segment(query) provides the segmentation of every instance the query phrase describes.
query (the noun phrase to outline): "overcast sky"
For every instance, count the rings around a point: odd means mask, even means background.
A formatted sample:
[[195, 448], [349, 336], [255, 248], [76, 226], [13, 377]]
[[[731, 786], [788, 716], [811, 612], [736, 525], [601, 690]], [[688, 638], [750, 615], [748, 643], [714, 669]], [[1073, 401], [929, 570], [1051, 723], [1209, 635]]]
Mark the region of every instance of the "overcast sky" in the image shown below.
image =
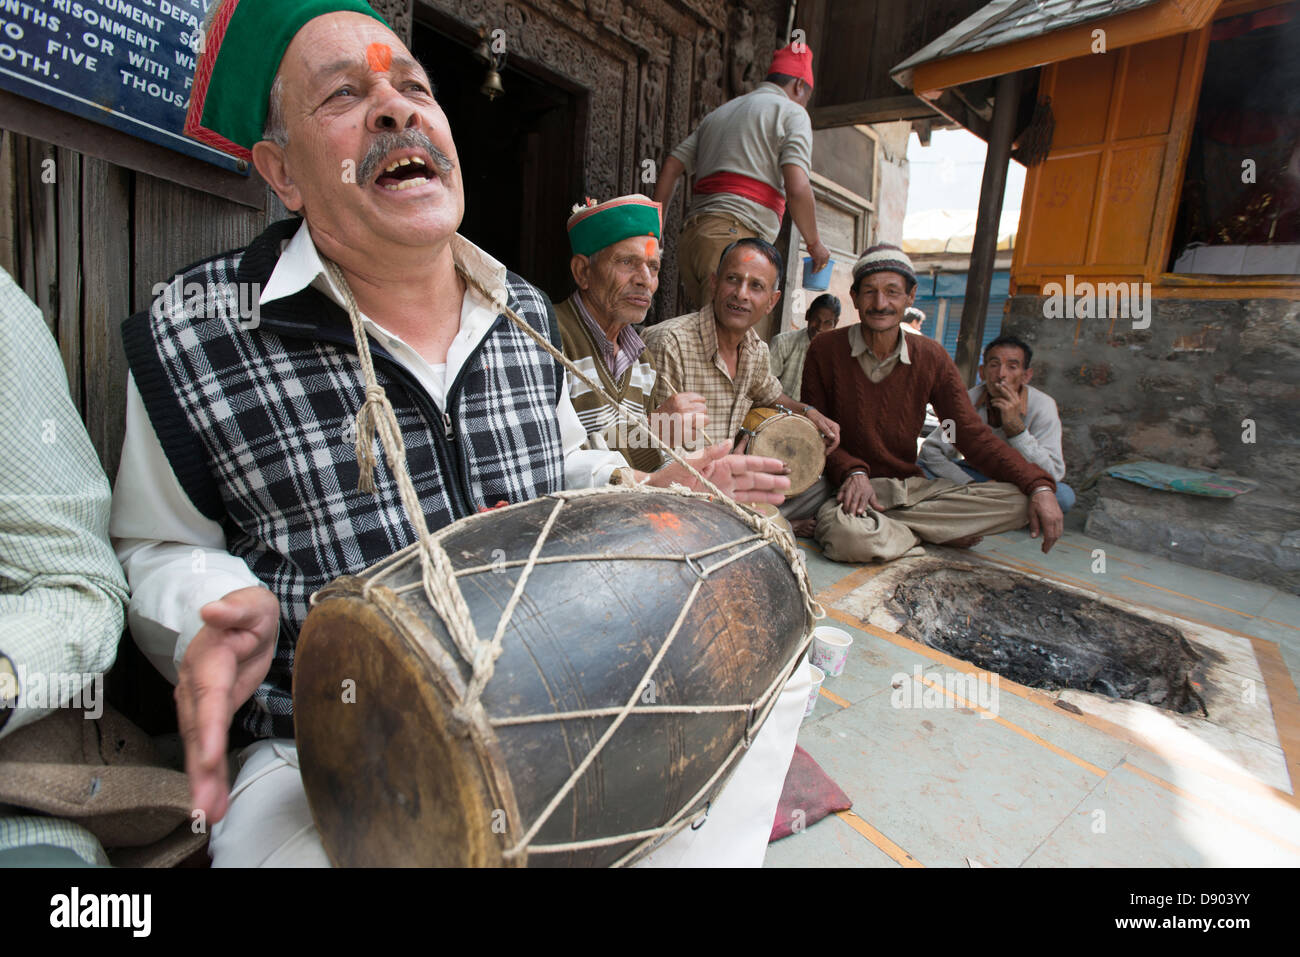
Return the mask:
[[[930, 147], [922, 147], [915, 133], [910, 136], [908, 152], [910, 182], [906, 214], [935, 209], [976, 209], [978, 205], [986, 148], [985, 142], [965, 129], [953, 130], [936, 130], [932, 134]], [[1013, 160], [1009, 166], [1003, 211], [1019, 211], [1025, 180], [1025, 168]]]

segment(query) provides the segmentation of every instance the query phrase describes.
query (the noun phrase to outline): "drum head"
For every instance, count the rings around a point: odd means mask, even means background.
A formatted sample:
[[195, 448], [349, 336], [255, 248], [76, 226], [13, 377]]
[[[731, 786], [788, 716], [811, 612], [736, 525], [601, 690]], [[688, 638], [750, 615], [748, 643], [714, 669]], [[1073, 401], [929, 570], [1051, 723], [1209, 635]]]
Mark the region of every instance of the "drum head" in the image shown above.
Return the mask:
[[826, 460], [824, 443], [816, 427], [805, 417], [791, 414], [772, 417], [765, 420], [750, 440], [747, 449], [749, 454], [779, 458], [789, 467], [791, 487], [786, 497], [791, 498], [805, 491], [812, 486], [823, 472]]
[[[451, 713], [459, 694], [449, 685], [455, 670], [449, 661], [430, 662], [447, 655], [390, 590], [377, 586], [363, 599], [360, 579], [343, 579], [330, 586], [335, 595], [312, 610], [301, 636], [294, 672], [295, 731], [305, 792], [324, 848], [334, 866], [494, 866], [526, 864], [526, 858], [502, 859], [506, 822], [518, 819], [508, 783], [497, 779], [488, 756], [493, 746], [478, 729], [458, 724]], [[355, 596], [338, 595], [355, 584]]]

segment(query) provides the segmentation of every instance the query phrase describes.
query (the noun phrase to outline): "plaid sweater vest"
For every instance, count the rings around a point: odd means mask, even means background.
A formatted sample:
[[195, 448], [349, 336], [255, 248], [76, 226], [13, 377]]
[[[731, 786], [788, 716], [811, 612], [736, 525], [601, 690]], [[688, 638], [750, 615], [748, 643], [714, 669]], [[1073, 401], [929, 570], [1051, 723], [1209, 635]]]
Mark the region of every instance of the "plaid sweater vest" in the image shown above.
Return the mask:
[[[135, 315], [122, 325], [127, 358], [153, 427], [181, 485], [200, 512], [223, 525], [229, 552], [240, 557], [281, 602], [279, 638], [269, 676], [235, 720], [252, 737], [293, 736], [291, 679], [296, 641], [313, 593], [339, 575], [355, 574], [415, 541], [382, 450], [376, 438], [375, 495], [358, 493], [354, 418], [364, 399], [363, 379], [348, 316], [332, 300], [311, 287], [261, 307], [257, 323], [240, 321], [239, 293], [254, 303], [298, 222], [292, 219], [273, 225], [244, 250], [218, 256], [182, 271], [148, 312]], [[447, 390], [446, 409], [440, 410], [411, 374], [371, 340], [376, 376], [392, 403], [406, 446], [408, 466], [431, 530], [500, 502], [523, 502], [563, 488], [563, 450], [555, 411], [563, 387], [562, 368], [501, 315]], [[510, 273], [505, 288], [507, 304], [559, 347], [550, 303], [537, 289]]]
[[[582, 372], [602, 386], [609, 395], [637, 420], [649, 416], [651, 396], [657, 375], [646, 349], [618, 381], [613, 379], [596, 342], [570, 298], [554, 307], [565, 354]], [[663, 455], [644, 433], [625, 423], [613, 408], [574, 375], [569, 380], [571, 400], [589, 438], [588, 447], [596, 447], [592, 441], [598, 437], [609, 449], [620, 452], [633, 468], [647, 472], [656, 471], [663, 463]]]

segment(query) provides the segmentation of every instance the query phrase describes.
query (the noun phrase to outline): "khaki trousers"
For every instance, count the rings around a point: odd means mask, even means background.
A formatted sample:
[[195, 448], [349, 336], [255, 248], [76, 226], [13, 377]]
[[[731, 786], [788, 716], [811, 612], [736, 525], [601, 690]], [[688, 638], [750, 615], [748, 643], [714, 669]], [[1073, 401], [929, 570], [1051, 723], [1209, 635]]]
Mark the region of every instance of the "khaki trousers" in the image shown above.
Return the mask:
[[824, 475], [805, 491], [787, 499], [778, 509], [783, 518], [790, 522], [814, 517], [820, 507], [828, 498], [834, 496], [834, 492]]
[[817, 510], [816, 537], [826, 557], [834, 561], [856, 563], [897, 559], [922, 542], [941, 544], [959, 538], [994, 534], [1023, 527], [1028, 523], [1028, 499], [1014, 484], [999, 482], [974, 483], [960, 486], [946, 479], [916, 477], [904, 479], [874, 478], [870, 480], [882, 510], [868, 509], [864, 516], [847, 516], [832, 494]]
[[711, 298], [710, 276], [716, 271], [722, 252], [729, 244], [743, 238], [759, 235], [730, 216], [703, 214], [688, 218], [678, 240], [677, 253], [680, 278], [692, 308], [699, 309]]

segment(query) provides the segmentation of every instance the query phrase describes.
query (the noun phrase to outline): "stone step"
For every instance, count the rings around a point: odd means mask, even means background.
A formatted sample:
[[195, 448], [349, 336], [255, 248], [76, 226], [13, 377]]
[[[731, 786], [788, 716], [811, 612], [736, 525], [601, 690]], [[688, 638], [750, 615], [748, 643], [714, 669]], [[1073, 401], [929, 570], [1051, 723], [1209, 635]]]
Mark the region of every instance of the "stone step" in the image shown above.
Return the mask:
[[1088, 535], [1185, 564], [1212, 570], [1248, 581], [1261, 582], [1300, 595], [1300, 504], [1279, 490], [1266, 487], [1227, 500], [1155, 490], [1104, 475], [1097, 483], [1098, 502], [1088, 513], [1085, 530]]

